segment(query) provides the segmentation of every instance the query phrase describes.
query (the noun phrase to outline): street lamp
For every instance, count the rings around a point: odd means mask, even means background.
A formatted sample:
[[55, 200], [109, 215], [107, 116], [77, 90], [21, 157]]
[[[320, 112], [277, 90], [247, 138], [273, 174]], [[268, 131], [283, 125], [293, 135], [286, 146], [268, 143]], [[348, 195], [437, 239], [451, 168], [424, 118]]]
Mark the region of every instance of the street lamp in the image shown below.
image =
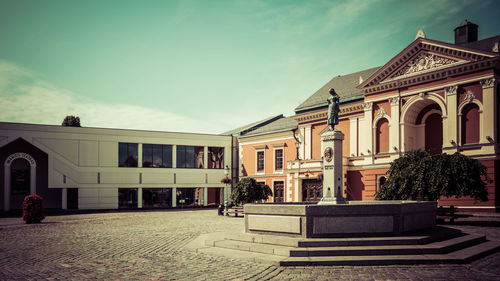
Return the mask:
[[228, 165], [226, 165], [225, 170], [225, 177], [226, 181], [225, 182], [224, 199], [224, 205], [226, 213], [227, 215], [228, 207], [228, 198], [227, 192], [228, 194], [227, 185], [230, 181], [229, 180], [229, 169]]

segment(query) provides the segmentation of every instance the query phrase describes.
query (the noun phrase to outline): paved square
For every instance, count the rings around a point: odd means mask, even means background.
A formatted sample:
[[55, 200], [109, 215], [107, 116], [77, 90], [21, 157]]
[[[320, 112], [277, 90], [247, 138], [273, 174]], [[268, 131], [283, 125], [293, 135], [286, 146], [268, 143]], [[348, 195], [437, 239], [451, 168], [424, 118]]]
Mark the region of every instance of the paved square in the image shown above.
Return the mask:
[[[174, 211], [125, 212], [51, 216], [47, 217], [42, 224], [26, 225], [21, 218], [0, 218], [0, 280], [69, 280], [218, 280], [500, 280], [500, 252], [466, 265], [373, 266], [357, 267], [336, 266], [322, 267], [292, 267], [288, 268], [265, 265], [242, 260], [193, 252], [183, 247], [201, 234], [223, 231], [242, 232], [244, 220], [240, 218], [217, 216], [216, 210], [178, 210]], [[476, 217], [464, 220], [457, 227], [473, 233], [486, 234], [489, 239], [500, 240], [500, 216]]]

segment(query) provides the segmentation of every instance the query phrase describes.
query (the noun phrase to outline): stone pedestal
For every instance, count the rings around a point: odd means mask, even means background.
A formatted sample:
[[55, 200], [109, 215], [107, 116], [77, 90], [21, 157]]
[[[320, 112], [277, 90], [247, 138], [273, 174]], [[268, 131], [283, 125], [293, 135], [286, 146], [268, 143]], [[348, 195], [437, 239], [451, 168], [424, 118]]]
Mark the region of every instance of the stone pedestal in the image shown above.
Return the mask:
[[344, 134], [340, 131], [330, 129], [321, 135], [324, 152], [323, 153], [323, 197], [318, 204], [347, 204], [343, 196], [343, 183], [342, 152], [342, 142], [344, 138]]

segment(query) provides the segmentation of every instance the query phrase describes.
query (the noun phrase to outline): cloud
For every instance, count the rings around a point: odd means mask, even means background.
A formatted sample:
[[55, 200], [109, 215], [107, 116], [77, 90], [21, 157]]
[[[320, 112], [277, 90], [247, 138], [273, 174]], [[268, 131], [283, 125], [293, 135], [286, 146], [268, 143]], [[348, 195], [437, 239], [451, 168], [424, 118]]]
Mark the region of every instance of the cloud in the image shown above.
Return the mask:
[[205, 116], [194, 118], [173, 113], [166, 111], [148, 108], [139, 105], [121, 104], [108, 104], [86, 98], [71, 91], [63, 89], [44, 81], [42, 76], [8, 62], [0, 61], [0, 121], [41, 124], [60, 125], [66, 115], [75, 115], [80, 117], [82, 126], [94, 127], [170, 131], [205, 133], [219, 133], [229, 130], [241, 121], [236, 118], [232, 120], [228, 118], [226, 123], [217, 121]]

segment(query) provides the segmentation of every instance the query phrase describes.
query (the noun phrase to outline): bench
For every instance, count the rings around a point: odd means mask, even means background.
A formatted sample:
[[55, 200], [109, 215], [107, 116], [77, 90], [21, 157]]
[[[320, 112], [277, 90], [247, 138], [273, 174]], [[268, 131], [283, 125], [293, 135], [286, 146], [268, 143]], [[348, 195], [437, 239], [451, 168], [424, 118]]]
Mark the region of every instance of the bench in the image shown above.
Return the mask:
[[231, 208], [230, 208], [226, 211], [224, 211], [225, 215], [228, 216], [231, 214], [232, 214], [236, 217], [238, 217], [239, 214], [244, 215], [243, 207], [233, 207]]
[[436, 214], [436, 221], [439, 222], [445, 222], [445, 219], [448, 219], [450, 223], [454, 223], [455, 219], [469, 217], [473, 215], [467, 214], [460, 214], [456, 212], [458, 212], [458, 208], [453, 206], [445, 207], [441, 206], [437, 209]]

